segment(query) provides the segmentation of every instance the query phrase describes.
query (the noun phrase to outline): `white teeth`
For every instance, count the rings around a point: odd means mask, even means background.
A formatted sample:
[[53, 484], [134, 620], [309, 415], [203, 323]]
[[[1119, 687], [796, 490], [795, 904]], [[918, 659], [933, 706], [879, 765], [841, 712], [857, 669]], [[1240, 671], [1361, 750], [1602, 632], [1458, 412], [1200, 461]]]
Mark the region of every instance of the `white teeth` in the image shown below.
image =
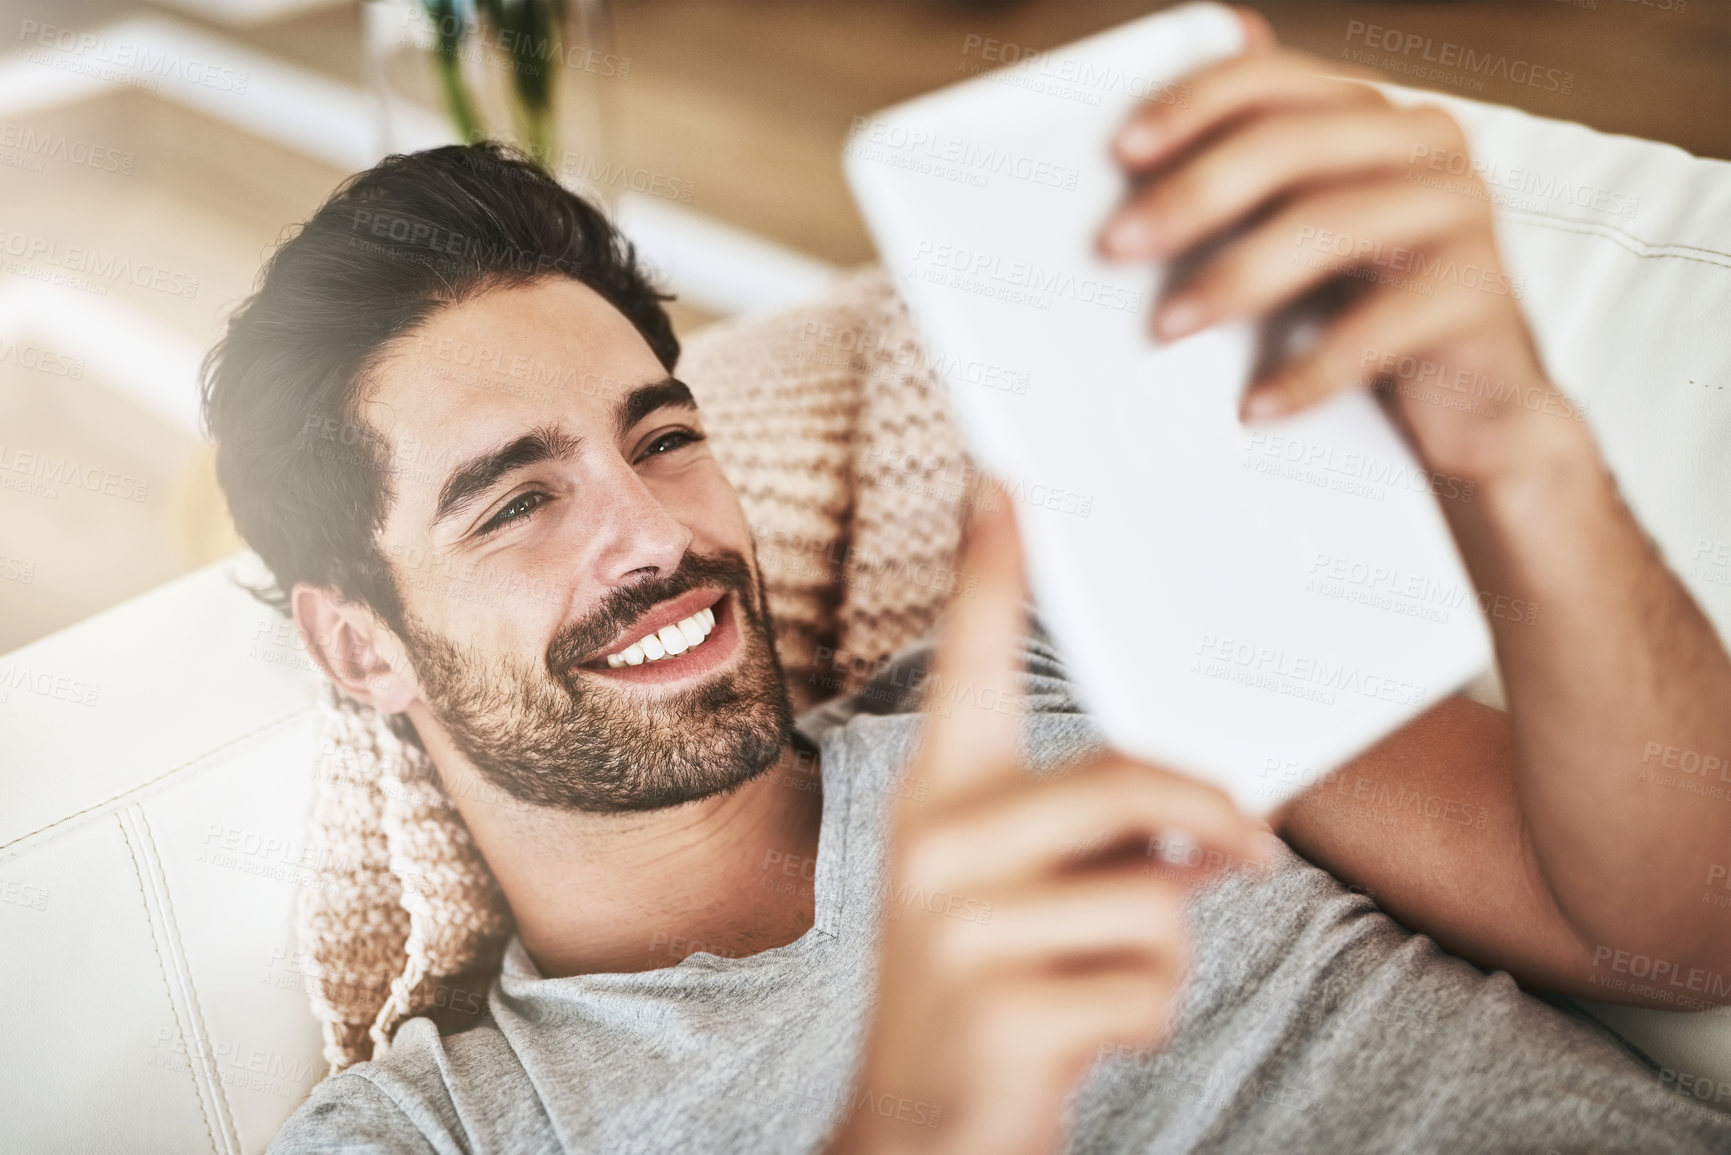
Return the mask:
[[606, 661], [610, 668], [640, 665], [683, 653], [703, 643], [714, 629], [716, 617], [713, 608], [706, 608], [643, 638], [615, 654], [608, 655]]

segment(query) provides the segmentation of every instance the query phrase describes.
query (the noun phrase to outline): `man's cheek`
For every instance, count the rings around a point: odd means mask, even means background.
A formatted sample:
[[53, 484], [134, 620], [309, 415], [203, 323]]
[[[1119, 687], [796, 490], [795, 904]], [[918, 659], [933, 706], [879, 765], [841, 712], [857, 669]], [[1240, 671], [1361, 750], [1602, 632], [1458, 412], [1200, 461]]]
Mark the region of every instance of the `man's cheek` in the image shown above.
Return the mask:
[[738, 494], [726, 477], [719, 464], [711, 456], [694, 481], [692, 496], [695, 515], [687, 524], [693, 535], [693, 548], [699, 552], [711, 554], [724, 551], [741, 555], [753, 562], [752, 569], [756, 571], [753, 544], [753, 532]]

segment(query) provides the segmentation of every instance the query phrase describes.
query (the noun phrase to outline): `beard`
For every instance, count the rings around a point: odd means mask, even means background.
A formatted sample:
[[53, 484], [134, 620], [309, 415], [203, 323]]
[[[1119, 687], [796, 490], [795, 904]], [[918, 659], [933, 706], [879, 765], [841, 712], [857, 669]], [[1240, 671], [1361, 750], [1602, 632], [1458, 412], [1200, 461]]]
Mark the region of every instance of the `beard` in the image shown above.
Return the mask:
[[[403, 638], [430, 709], [458, 749], [486, 780], [520, 802], [547, 808], [605, 813], [656, 810], [719, 794], [755, 778], [776, 762], [792, 731], [792, 708], [773, 643], [773, 626], [755, 568], [734, 551], [710, 557], [687, 552], [674, 573], [612, 590], [595, 612], [556, 633], [540, 662], [525, 662], [510, 655], [481, 655], [407, 619]], [[651, 698], [576, 668], [657, 605], [696, 588], [720, 586], [732, 595], [741, 651], [735, 667], [670, 696]]]

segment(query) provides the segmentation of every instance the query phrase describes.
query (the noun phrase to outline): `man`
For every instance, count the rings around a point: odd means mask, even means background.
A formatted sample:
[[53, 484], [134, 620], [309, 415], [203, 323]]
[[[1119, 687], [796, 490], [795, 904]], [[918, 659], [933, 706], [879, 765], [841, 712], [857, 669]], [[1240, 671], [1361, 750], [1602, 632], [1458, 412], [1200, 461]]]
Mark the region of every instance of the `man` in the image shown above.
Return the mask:
[[[960, 1152], [1208, 1150], [1720, 1150], [1731, 1144], [1731, 1119], [1679, 1099], [1612, 1040], [1400, 927], [1271, 840], [1212, 788], [1102, 751], [1045, 641], [1025, 638], [1015, 530], [1001, 512], [975, 523], [964, 564], [980, 585], [954, 606], [928, 685], [977, 687], [921, 729], [908, 696], [873, 692], [791, 721], [749, 533], [736, 498], [710, 455], [659, 303], [601, 217], [523, 162], [479, 146], [393, 159], [351, 181], [279, 252], [207, 367], [207, 413], [236, 522], [268, 564], [321, 666], [343, 692], [400, 719], [429, 755], [507, 898], [518, 929], [477, 1024], [442, 1036], [426, 1018], [403, 1025], [388, 1056], [327, 1080], [279, 1134], [274, 1151], [701, 1151]], [[1474, 960], [1550, 986], [1591, 989], [1593, 942], [1709, 967], [1727, 944], [1658, 887], [1619, 875], [1639, 850], [1679, 877], [1730, 830], [1723, 815], [1673, 813], [1620, 780], [1609, 744], [1657, 733], [1721, 749], [1731, 674], [1713, 633], [1638, 535], [1575, 426], [1508, 413], [1482, 427], [1398, 398], [1392, 406], [1430, 466], [1478, 481], [1488, 508], [1450, 513], [1475, 578], [1512, 594], [1536, 592], [1558, 626], [1498, 640], [1513, 720], [1443, 706], [1345, 771], [1444, 787], [1492, 808], [1499, 825], [1475, 836], [1372, 843], [1304, 799], [1281, 822], [1293, 840]], [[1167, 337], [1234, 313], [1263, 313], [1306, 284], [1262, 258], [1283, 227], [1345, 215], [1359, 233], [1496, 263], [1484, 212], [1399, 181], [1414, 140], [1460, 147], [1447, 118], [1401, 113], [1264, 45], [1193, 80], [1188, 108], [1148, 109], [1125, 129], [1121, 156], [1146, 182], [1105, 243], [1125, 257], [1173, 252], [1252, 213], [1265, 223], [1204, 268], [1158, 318]], [[1543, 378], [1517, 310], [1491, 298], [1371, 296], [1334, 325], [1314, 354], [1250, 396], [1255, 411], [1290, 410], [1355, 377], [1363, 343]], [[543, 400], [440, 376], [436, 349], [467, 340], [577, 371], [583, 386]], [[536, 597], [485, 606], [415, 578], [433, 560]], [[1242, 871], [1152, 868], [1141, 847], [1171, 829]], [[309, 461], [298, 438], [315, 413], [359, 431], [359, 451], [343, 461]], [[425, 225], [445, 243], [378, 248], [354, 243], [360, 213]], [[386, 474], [408, 444], [439, 447], [430, 468]], [[758, 885], [768, 857], [806, 864], [785, 888]], [[707, 947], [675, 965], [653, 945], [673, 935]], [[1609, 803], [1630, 819], [1609, 836], [1582, 818]], [[916, 651], [883, 684], [906, 687], [927, 658]], [[1603, 663], [1646, 662], [1633, 691]], [[1026, 733], [993, 703], [1027, 708]]]

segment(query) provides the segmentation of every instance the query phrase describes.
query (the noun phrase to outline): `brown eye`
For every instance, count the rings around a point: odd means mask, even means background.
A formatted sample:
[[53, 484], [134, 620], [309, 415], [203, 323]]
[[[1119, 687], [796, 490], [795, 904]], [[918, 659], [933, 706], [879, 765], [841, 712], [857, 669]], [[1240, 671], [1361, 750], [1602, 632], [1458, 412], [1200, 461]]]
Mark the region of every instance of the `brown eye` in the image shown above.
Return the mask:
[[539, 491], [528, 491], [512, 499], [504, 506], [477, 531], [477, 536], [485, 535], [528, 516], [544, 502], [548, 495]]
[[650, 442], [641, 455], [640, 460], [656, 454], [664, 453], [705, 440], [705, 435], [686, 429], [672, 430], [660, 435]]

